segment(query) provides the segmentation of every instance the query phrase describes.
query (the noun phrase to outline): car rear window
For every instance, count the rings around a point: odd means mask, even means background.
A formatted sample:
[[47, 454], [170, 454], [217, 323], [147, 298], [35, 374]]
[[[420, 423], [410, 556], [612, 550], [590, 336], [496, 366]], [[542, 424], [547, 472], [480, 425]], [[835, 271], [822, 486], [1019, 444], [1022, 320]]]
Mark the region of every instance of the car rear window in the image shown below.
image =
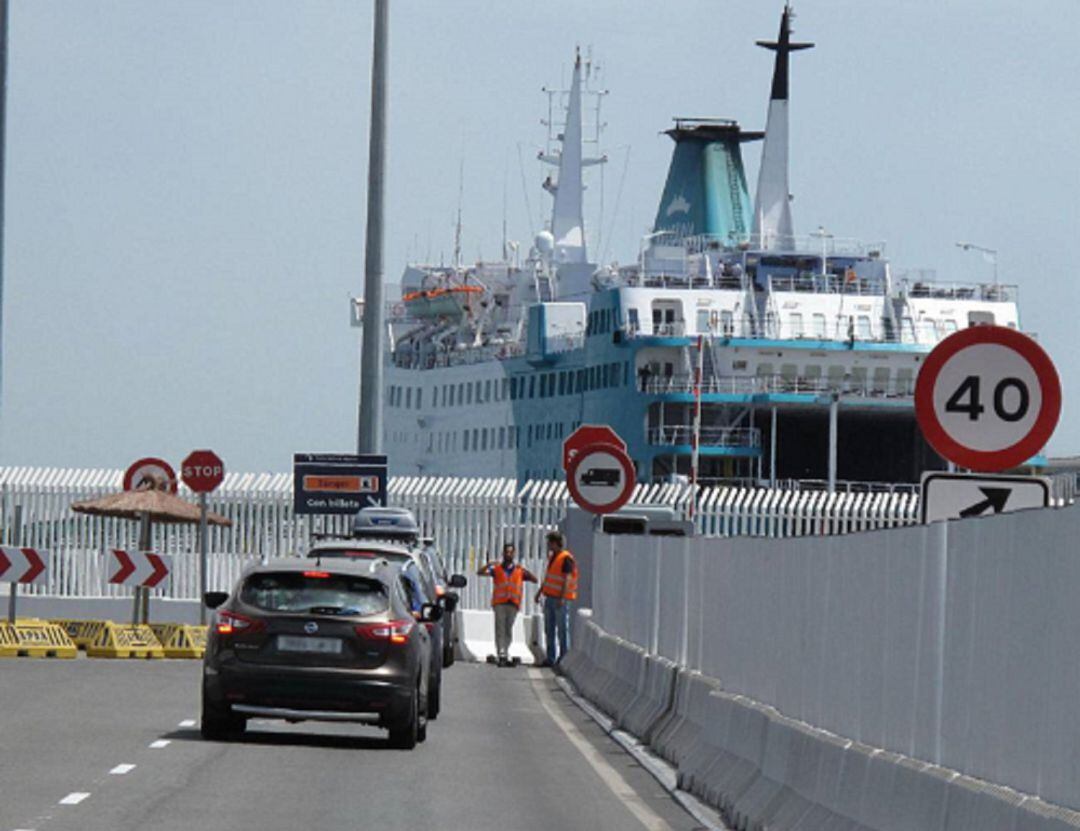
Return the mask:
[[318, 572], [328, 576], [314, 576], [300, 572], [271, 572], [252, 575], [245, 581], [239, 597], [243, 603], [268, 611], [319, 614], [366, 615], [385, 611], [388, 607], [388, 595], [385, 586], [380, 582], [355, 576]]

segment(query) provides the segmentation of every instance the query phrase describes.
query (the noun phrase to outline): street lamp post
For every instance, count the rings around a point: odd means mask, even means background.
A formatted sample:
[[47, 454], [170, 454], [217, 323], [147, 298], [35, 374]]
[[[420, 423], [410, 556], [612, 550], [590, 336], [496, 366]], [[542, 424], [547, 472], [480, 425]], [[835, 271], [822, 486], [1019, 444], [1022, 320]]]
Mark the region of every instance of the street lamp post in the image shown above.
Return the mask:
[[997, 249], [990, 248], [967, 242], [957, 241], [955, 245], [965, 251], [976, 251], [982, 254], [989, 259], [993, 266], [993, 282], [996, 290], [999, 284], [998, 273], [998, 262], [997, 257], [998, 253]]

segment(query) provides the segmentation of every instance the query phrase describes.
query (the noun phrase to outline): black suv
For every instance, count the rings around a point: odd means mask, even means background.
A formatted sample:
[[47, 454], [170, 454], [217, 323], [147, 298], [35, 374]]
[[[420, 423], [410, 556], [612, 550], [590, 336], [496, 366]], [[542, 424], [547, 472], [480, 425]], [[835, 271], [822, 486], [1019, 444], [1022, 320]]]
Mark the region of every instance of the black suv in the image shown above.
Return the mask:
[[387, 728], [392, 746], [410, 749], [426, 737], [432, 643], [425, 624], [439, 621], [443, 609], [430, 603], [422, 607], [418, 622], [412, 613], [401, 568], [385, 560], [361, 562], [342, 560], [318, 563], [295, 559], [276, 560], [247, 570], [230, 596], [221, 592], [206, 593], [206, 606], [217, 610], [211, 623], [203, 670], [201, 733], [207, 739], [228, 739], [242, 734], [248, 718], [277, 718], [289, 721], [357, 722]]

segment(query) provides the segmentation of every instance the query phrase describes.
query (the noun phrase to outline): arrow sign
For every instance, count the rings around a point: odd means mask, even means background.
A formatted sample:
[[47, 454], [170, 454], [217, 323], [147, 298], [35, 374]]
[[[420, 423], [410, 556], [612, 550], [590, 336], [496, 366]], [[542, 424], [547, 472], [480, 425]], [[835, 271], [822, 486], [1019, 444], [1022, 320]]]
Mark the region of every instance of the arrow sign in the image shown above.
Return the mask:
[[0, 582], [5, 582], [27, 584], [44, 584], [47, 579], [49, 552], [32, 548], [0, 547]]
[[172, 556], [114, 549], [110, 553], [111, 565], [109, 570], [110, 574], [108, 580], [109, 584], [150, 588], [158, 587], [172, 571]]
[[1027, 509], [1042, 508], [1050, 505], [1051, 490], [1049, 481], [1043, 477], [1029, 476], [998, 476], [941, 472], [924, 474], [921, 489], [921, 513], [923, 523], [953, 519], [969, 519]]
[[986, 498], [961, 511], [959, 517], [964, 518], [979, 516], [992, 508], [995, 514], [1002, 512], [1012, 492], [1010, 488], [996, 488], [980, 487], [979, 489]]

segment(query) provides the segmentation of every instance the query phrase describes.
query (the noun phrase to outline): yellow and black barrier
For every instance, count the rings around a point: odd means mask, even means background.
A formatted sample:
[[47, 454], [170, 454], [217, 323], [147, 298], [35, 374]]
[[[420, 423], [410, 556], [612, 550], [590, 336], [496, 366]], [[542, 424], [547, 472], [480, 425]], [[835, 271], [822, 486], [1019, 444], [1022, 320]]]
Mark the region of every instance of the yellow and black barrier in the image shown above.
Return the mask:
[[166, 657], [164, 649], [151, 628], [145, 624], [119, 624], [109, 621], [105, 621], [95, 628], [93, 640], [85, 647], [86, 655], [91, 658], [158, 659]]
[[14, 624], [7, 622], [0, 623], [0, 657], [46, 657], [70, 659], [77, 656], [77, 647], [63, 628], [51, 622], [37, 619], [18, 619]]
[[204, 656], [207, 640], [207, 627], [195, 625], [168, 623], [149, 624], [151, 628], [163, 647], [166, 658], [200, 659]]
[[52, 622], [64, 629], [70, 638], [78, 648], [84, 650], [92, 644], [99, 636], [106, 623], [106, 621], [88, 620], [53, 619]]

